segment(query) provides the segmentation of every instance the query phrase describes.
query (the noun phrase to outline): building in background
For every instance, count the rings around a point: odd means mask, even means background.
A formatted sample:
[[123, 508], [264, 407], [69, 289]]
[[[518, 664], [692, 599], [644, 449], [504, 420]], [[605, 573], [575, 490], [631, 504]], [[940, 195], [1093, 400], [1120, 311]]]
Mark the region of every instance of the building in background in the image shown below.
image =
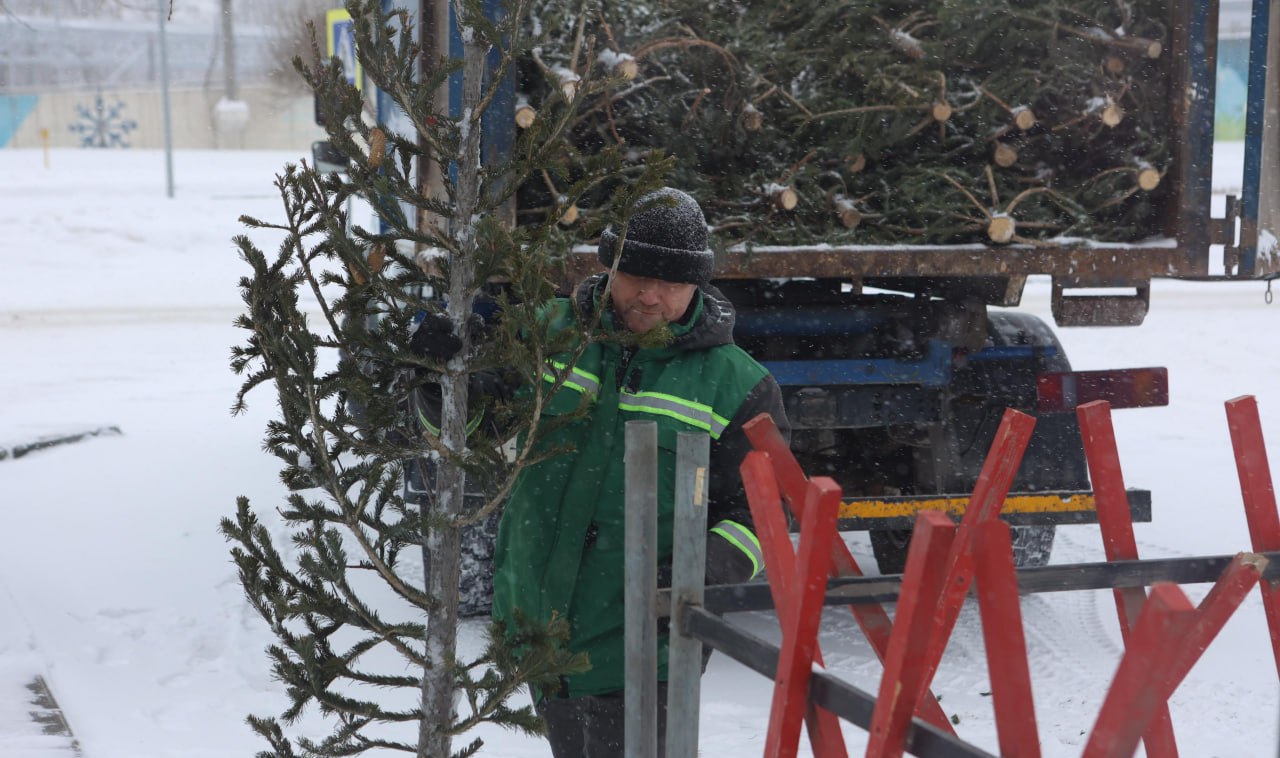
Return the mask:
[[1245, 113], [1247, 97], [1247, 76], [1249, 61], [1249, 37], [1252, 0], [1222, 0], [1219, 23], [1219, 44], [1217, 68], [1217, 82], [1215, 106], [1215, 137], [1224, 140], [1243, 140], [1245, 132]]
[[[158, 20], [135, 8], [126, 12], [130, 18], [83, 20], [81, 11], [65, 3], [35, 4], [36, 13], [20, 13], [26, 4], [7, 3], [8, 13], [0, 13], [0, 147], [26, 148], [53, 147], [160, 148], [163, 144]], [[314, 123], [312, 98], [298, 88], [281, 85], [295, 75], [286, 70], [288, 57], [279, 53], [281, 29], [252, 23], [236, 23], [235, 48], [238, 99], [245, 102], [252, 117], [235, 144], [220, 144], [214, 116], [223, 93], [224, 69], [222, 31], [215, 2], [180, 2], [189, 19], [172, 22], [166, 29], [175, 148], [305, 149], [323, 134]], [[1216, 102], [1216, 137], [1226, 140], [1243, 140], [1251, 0], [1221, 0]], [[261, 22], [270, 13], [287, 13], [290, 0], [257, 1], [243, 10], [250, 21]]]
[[[164, 144], [158, 19], [81, 19], [57, 12], [57, 3], [44, 15], [0, 13], [0, 147], [39, 148], [46, 142], [53, 147], [161, 148]], [[206, 23], [171, 23], [165, 28], [175, 148], [183, 149], [217, 148], [270, 149], [306, 148], [322, 134], [314, 122], [312, 101], [302, 86], [281, 86], [296, 73], [283, 71], [288, 57], [280, 55], [281, 31], [268, 26], [235, 26], [235, 65], [238, 100], [246, 102], [252, 117], [234, 144], [221, 144], [215, 128], [216, 107], [224, 95], [224, 49], [221, 24], [215, 16]]]

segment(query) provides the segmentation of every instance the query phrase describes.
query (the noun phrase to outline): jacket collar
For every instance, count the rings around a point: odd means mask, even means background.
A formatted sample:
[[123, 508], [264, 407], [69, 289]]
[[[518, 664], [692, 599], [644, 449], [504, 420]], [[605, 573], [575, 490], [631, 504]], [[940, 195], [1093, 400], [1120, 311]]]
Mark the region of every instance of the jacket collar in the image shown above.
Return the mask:
[[[698, 350], [733, 343], [733, 329], [736, 318], [734, 307], [717, 288], [710, 285], [701, 285], [696, 295], [695, 313], [688, 324], [673, 324], [672, 329], [675, 339], [668, 349], [681, 350]], [[575, 293], [575, 299], [578, 309], [586, 318], [590, 318], [597, 310], [607, 277], [605, 272], [591, 276], [580, 283]], [[606, 312], [601, 320], [607, 330], [613, 328], [613, 312]]]

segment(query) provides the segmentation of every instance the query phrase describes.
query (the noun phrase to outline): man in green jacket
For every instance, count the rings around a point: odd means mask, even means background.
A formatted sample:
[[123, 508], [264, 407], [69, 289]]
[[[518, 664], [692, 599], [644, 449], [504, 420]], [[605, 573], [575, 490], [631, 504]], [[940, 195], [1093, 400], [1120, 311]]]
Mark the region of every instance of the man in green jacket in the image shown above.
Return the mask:
[[[570, 450], [523, 471], [503, 512], [496, 544], [493, 616], [511, 623], [517, 610], [531, 620], [546, 622], [555, 614], [570, 621], [570, 650], [588, 654], [590, 670], [563, 679], [558, 691], [533, 693], [556, 758], [622, 756], [624, 664], [624, 423], [633, 420], [652, 420], [658, 425], [659, 576], [669, 576], [672, 546], [676, 433], [702, 431], [711, 437], [706, 584], [738, 583], [750, 579], [762, 569], [762, 558], [738, 469], [749, 447], [741, 425], [761, 413], [769, 413], [785, 435], [789, 430], [778, 385], [766, 369], [733, 343], [734, 308], [709, 282], [714, 264], [703, 213], [693, 197], [669, 187], [642, 197], [621, 241], [611, 227], [601, 235], [599, 261], [609, 269], [620, 252], [615, 275], [599, 274], [582, 282], [575, 293], [577, 309], [568, 299], [554, 301], [548, 310], [553, 328], [575, 328], [579, 317], [591, 322], [598, 313], [606, 339], [589, 344], [571, 368], [568, 353], [548, 360], [543, 379], [550, 384], [565, 379], [543, 412], [551, 416], [574, 413], [586, 402], [586, 414], [558, 427], [538, 444]], [[674, 338], [662, 347], [642, 347], [626, 337], [666, 326]], [[666, 681], [667, 636], [659, 639], [659, 682]], [[665, 727], [665, 685], [659, 685], [659, 744]]]

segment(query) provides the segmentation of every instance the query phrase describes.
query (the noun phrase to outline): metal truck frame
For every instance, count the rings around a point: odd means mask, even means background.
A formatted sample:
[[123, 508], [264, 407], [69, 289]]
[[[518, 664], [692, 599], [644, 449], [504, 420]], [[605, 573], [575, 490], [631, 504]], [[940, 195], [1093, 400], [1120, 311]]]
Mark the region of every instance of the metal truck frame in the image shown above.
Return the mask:
[[[959, 517], [978, 471], [1005, 407], [1033, 414], [1040, 419], [1004, 511], [1021, 567], [1046, 564], [1057, 525], [1097, 521], [1074, 406], [1102, 398], [1118, 408], [1168, 404], [1167, 373], [1162, 367], [1074, 373], [1051, 327], [1030, 314], [995, 309], [1018, 306], [1028, 275], [1051, 277], [1053, 317], [1058, 326], [1129, 326], [1141, 324], [1148, 310], [1152, 278], [1204, 280], [1271, 279], [1280, 276], [1274, 241], [1280, 222], [1280, 121], [1277, 117], [1280, 61], [1280, 0], [1253, 0], [1243, 197], [1228, 197], [1225, 217], [1212, 217], [1212, 163], [1218, 0], [1170, 0], [1169, 9], [1171, 90], [1176, 93], [1168, 115], [1179, 138], [1169, 175], [1175, 198], [1164, 210], [1158, 236], [1139, 244], [1103, 244], [1085, 240], [1031, 245], [734, 247], [718, 256], [715, 283], [739, 309], [735, 339], [778, 378], [794, 430], [792, 449], [805, 471], [837, 479], [847, 496], [840, 511], [841, 530], [867, 530], [882, 573], [901, 573], [913, 518], [921, 509], [940, 509]], [[447, 1], [420, 0], [418, 24], [437, 51], [462, 49]], [[494, 157], [509, 149], [514, 137], [514, 82], [495, 100], [485, 130], [484, 151]], [[571, 254], [563, 288], [600, 269], [591, 246]], [[1151, 520], [1150, 494], [1134, 489], [1129, 498], [1135, 520]], [[1222, 248], [1222, 274], [1210, 274], [1212, 247]], [[388, 102], [379, 97], [379, 121], [393, 123]], [[403, 6], [406, 0], [383, 0], [384, 7]]]

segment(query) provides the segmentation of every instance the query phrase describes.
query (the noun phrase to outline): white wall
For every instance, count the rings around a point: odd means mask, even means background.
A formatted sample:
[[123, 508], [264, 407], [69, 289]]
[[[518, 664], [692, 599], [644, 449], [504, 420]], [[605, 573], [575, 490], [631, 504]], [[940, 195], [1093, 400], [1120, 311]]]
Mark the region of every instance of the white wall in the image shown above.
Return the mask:
[[[101, 122], [108, 135], [118, 137], [122, 147], [156, 149], [164, 147], [164, 130], [161, 92], [157, 89], [135, 90], [106, 90], [100, 91], [61, 92], [36, 96], [35, 104], [9, 132], [12, 137], [0, 147], [39, 148], [43, 145], [42, 131], [46, 134], [50, 147], [80, 147], [86, 135], [75, 131], [77, 126], [94, 128]], [[270, 87], [242, 88], [239, 97], [249, 105], [249, 120], [242, 134], [232, 137], [218, 134], [214, 127], [214, 107], [221, 93], [197, 89], [172, 90], [170, 94], [173, 143], [174, 149], [307, 149], [313, 140], [323, 139], [324, 133], [313, 121], [313, 103], [309, 96], [283, 96]], [[104, 116], [99, 118], [95, 100], [101, 96]]]

